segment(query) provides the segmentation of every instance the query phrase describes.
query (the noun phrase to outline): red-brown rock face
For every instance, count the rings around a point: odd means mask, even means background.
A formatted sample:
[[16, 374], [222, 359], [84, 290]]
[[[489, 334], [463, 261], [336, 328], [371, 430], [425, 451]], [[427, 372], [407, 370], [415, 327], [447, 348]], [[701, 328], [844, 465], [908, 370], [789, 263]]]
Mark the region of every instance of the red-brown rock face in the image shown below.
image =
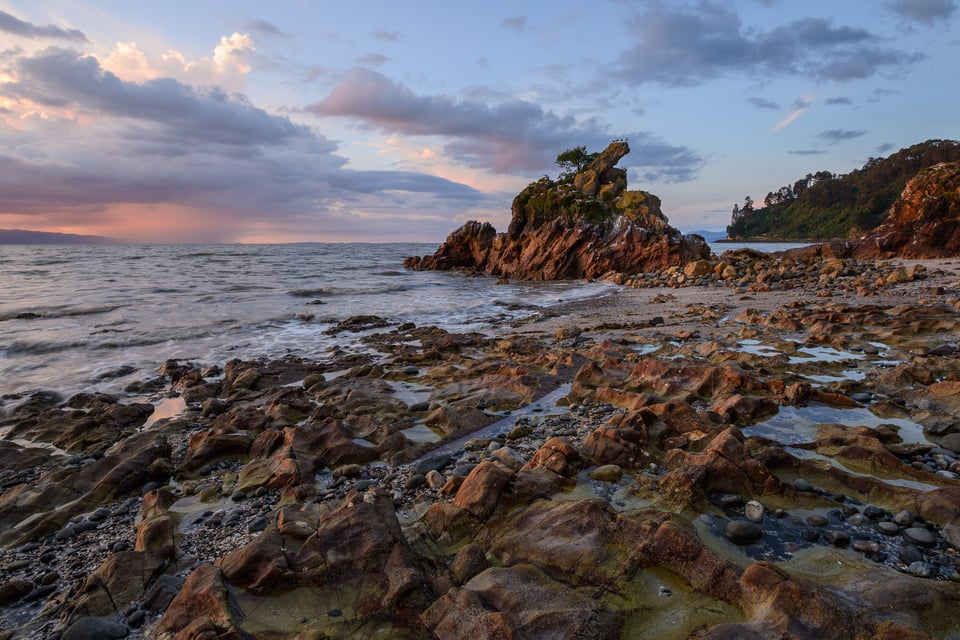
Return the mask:
[[887, 257], [912, 258], [938, 258], [954, 256], [960, 253], [960, 163], [942, 163], [922, 171], [907, 184], [899, 199], [895, 202], [886, 221], [868, 237], [856, 243], [853, 250], [854, 256], [860, 258]]
[[490, 224], [471, 221], [452, 233], [433, 255], [409, 258], [404, 266], [420, 270], [468, 269], [511, 278], [538, 280], [593, 278], [612, 272], [631, 273], [660, 270], [710, 256], [709, 249], [700, 236], [685, 236], [669, 225], [656, 196], [642, 191], [626, 191], [626, 172], [613, 166], [630, 150], [625, 142], [614, 142], [596, 160], [571, 180], [553, 181], [546, 177], [528, 186], [513, 201], [511, 222], [507, 233], [498, 234]]

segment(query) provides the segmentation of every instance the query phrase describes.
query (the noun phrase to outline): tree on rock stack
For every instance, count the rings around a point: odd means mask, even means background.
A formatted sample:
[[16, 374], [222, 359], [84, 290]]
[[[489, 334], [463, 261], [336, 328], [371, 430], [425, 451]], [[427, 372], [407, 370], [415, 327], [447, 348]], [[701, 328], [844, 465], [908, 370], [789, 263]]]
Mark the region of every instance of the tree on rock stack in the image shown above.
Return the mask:
[[599, 154], [595, 153], [587, 153], [586, 146], [578, 146], [564, 151], [558, 154], [555, 163], [560, 167], [562, 171], [557, 180], [562, 180], [573, 176], [585, 168]]
[[452, 233], [432, 256], [407, 258], [405, 266], [420, 270], [469, 270], [516, 279], [541, 280], [596, 278], [615, 273], [630, 275], [647, 271], [656, 271], [710, 257], [710, 250], [701, 236], [686, 236], [671, 226], [661, 210], [659, 198], [645, 191], [627, 190], [627, 171], [615, 166], [630, 150], [627, 142], [617, 140], [598, 154], [588, 154], [585, 147], [570, 148], [557, 156], [557, 164], [568, 170], [555, 181], [546, 176], [528, 186], [513, 199], [511, 223], [506, 233], [495, 233], [490, 225], [471, 221]]

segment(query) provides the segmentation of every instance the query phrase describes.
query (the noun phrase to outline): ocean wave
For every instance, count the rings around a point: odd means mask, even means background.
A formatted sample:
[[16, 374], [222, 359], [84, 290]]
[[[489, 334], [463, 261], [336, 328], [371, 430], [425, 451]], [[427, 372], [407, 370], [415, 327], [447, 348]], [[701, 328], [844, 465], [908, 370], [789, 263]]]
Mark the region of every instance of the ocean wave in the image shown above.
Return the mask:
[[15, 356], [22, 356], [51, 354], [73, 349], [85, 348], [89, 345], [89, 341], [80, 341], [59, 342], [47, 341], [32, 342], [20, 341], [15, 341], [6, 345], [2, 352], [6, 357]]
[[355, 296], [378, 295], [408, 291], [412, 289], [409, 285], [381, 285], [383, 286], [363, 287], [322, 287], [311, 289], [295, 289], [287, 292], [287, 295], [300, 298], [336, 297], [343, 296]]
[[103, 314], [112, 312], [126, 305], [112, 305], [110, 306], [86, 307], [75, 308], [65, 307], [41, 308], [12, 311], [4, 314], [0, 314], [0, 321], [21, 320], [34, 320], [55, 319]]

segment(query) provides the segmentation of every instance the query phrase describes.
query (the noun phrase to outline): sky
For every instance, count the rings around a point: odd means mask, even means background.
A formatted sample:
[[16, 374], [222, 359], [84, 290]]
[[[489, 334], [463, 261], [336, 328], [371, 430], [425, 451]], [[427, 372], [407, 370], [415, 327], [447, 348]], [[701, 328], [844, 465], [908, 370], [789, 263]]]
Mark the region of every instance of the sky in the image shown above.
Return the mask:
[[579, 145], [598, 152], [614, 139], [628, 138], [632, 152], [619, 163], [628, 170], [629, 187], [657, 194], [672, 225], [683, 230], [723, 230], [734, 204], [763, 196], [816, 170], [844, 173], [924, 139], [960, 139], [960, 0], [748, 0], [677, 2], [637, 0], [486, 2], [366, 0], [362, 2], [275, 0], [129, 2], [125, 0], [0, 0], [0, 227], [104, 235], [140, 242], [291, 242], [302, 241], [439, 242], [468, 219], [484, 220], [506, 231], [512, 199], [528, 182], [560, 172], [554, 161], [560, 152]]

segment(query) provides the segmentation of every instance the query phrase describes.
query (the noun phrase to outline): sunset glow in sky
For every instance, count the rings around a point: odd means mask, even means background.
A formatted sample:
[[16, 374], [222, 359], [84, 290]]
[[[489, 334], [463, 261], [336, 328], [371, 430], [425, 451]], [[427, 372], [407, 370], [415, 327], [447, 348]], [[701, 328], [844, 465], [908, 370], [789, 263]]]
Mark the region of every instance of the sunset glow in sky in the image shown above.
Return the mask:
[[630, 187], [658, 194], [672, 225], [688, 230], [725, 228], [733, 205], [749, 195], [756, 199], [813, 171], [848, 172], [869, 159], [930, 138], [960, 139], [960, 26], [957, 0], [749, 0], [689, 3], [639, 0], [463, 3], [446, 1], [278, 2], [0, 0], [0, 227], [105, 235], [140, 241], [439, 241], [468, 219], [487, 220], [505, 231], [512, 197], [533, 179], [558, 173], [553, 161], [561, 150], [580, 145], [599, 151], [614, 139], [628, 137], [632, 151], [619, 165], [628, 168]]

